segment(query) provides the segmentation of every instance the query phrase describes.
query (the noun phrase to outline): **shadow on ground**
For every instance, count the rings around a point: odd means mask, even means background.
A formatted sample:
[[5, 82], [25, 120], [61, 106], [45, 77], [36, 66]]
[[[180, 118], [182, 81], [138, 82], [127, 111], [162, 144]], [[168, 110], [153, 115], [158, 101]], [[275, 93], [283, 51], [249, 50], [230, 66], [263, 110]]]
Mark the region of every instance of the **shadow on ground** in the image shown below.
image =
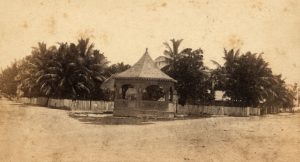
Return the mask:
[[86, 124], [106, 125], [146, 125], [153, 124], [153, 123], [146, 119], [141, 118], [127, 117], [115, 117], [111, 115], [113, 114], [78, 114], [70, 113], [69, 115], [70, 117], [75, 119]]
[[194, 116], [187, 116], [182, 118], [180, 117], [176, 117], [171, 119], [157, 118], [156, 119], [152, 118], [147, 118], [127, 117], [116, 117], [112, 115], [114, 114], [99, 114], [81, 113], [69, 113], [69, 115], [70, 117], [75, 119], [86, 124], [90, 124], [107, 125], [144, 125], [155, 124], [155, 122], [164, 122], [178, 120], [189, 120], [194, 119], [207, 118], [212, 117], [208, 115]]

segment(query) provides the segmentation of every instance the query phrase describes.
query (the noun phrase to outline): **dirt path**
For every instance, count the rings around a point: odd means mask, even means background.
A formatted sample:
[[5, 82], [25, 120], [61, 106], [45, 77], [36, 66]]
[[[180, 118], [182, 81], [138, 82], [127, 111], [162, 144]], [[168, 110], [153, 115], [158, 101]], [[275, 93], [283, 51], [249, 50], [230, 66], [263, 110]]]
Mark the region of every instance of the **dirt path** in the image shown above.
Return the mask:
[[169, 121], [162, 121], [137, 125], [133, 123], [120, 125], [91, 122], [85, 122], [69, 117], [67, 111], [30, 106], [26, 106], [18, 104], [5, 100], [0, 100], [0, 161], [11, 161], [15, 162], [22, 161], [94, 161], [231, 161], [268, 161], [273, 162], [280, 161], [285, 162], [300, 161], [300, 114], [287, 114], [271, 115], [264, 117], [255, 117], [244, 118], [224, 117]]

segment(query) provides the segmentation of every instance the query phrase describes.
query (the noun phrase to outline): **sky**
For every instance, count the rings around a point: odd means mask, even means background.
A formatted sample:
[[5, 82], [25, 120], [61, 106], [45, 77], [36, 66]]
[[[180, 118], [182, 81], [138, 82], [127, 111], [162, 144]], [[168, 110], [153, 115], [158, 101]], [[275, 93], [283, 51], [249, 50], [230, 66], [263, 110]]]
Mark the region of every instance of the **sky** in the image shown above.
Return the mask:
[[4, 68], [16, 59], [20, 59], [30, 54], [32, 47], [37, 46], [37, 42], [45, 42], [48, 46], [55, 45], [59, 42], [75, 42], [80, 38], [89, 38], [111, 63], [124, 62], [132, 65], [140, 58], [147, 48], [153, 59], [163, 54], [165, 48], [163, 44], [173, 38], [178, 39], [184, 39], [181, 45], [181, 49], [189, 47], [194, 49], [201, 48], [204, 52], [204, 61], [207, 66], [212, 67], [211, 59], [223, 63], [224, 48], [229, 49], [234, 48], [246, 52], [264, 53], [263, 57], [269, 64], [275, 74], [282, 74], [288, 83], [300, 82], [300, 0], [294, 0], [167, 0], [117, 0], [87, 0], [83, 1], [79, 0], [0, 0], [0, 67]]

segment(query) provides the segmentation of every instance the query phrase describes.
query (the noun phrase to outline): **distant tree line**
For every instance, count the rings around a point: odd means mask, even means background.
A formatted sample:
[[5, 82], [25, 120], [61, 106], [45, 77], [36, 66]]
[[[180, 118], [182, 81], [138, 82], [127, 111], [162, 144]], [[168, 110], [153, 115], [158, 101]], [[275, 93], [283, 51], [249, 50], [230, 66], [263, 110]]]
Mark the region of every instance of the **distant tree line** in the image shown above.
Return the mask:
[[[203, 49], [182, 48], [184, 50], [178, 50], [182, 40], [171, 39], [170, 43], [166, 42], [164, 44], [166, 48], [163, 52], [165, 65], [161, 70], [178, 81], [175, 87], [178, 95], [180, 104], [206, 104], [214, 102], [215, 90], [225, 91], [224, 96], [229, 98], [229, 102], [242, 106], [261, 107], [292, 107], [295, 93], [287, 88], [285, 82], [280, 75], [274, 75], [267, 62], [262, 58], [262, 54], [258, 54], [250, 52], [242, 53], [238, 50], [224, 50], [224, 57], [225, 63], [221, 65], [215, 61], [211, 61], [218, 67], [214, 69], [207, 68], [203, 62]], [[101, 89], [101, 85], [105, 79], [109, 77], [113, 74], [118, 73], [130, 68], [130, 65], [122, 63], [113, 64], [109, 66], [106, 57], [98, 50], [94, 49], [94, 45], [89, 43], [89, 39], [81, 39], [76, 43], [60, 43], [56, 46], [47, 47], [45, 43], [38, 43], [38, 46], [33, 48], [31, 55], [27, 56], [21, 60], [16, 61], [2, 71], [0, 75], [1, 92], [11, 96], [16, 96], [37, 97], [41, 96], [55, 98], [82, 99], [88, 99], [107, 100], [111, 99], [111, 92]]]

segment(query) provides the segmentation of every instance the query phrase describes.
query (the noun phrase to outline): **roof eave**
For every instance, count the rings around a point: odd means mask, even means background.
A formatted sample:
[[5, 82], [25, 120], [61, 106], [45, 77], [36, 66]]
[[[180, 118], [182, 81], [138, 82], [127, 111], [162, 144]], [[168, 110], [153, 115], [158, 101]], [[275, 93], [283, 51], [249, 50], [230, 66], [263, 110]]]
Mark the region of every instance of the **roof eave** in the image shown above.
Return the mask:
[[177, 81], [171, 78], [170, 79], [168, 78], [154, 78], [140, 77], [120, 77], [116, 76], [113, 78], [117, 79], [121, 79], [132, 80], [146, 80], [161, 81], [165, 81], [177, 83]]

